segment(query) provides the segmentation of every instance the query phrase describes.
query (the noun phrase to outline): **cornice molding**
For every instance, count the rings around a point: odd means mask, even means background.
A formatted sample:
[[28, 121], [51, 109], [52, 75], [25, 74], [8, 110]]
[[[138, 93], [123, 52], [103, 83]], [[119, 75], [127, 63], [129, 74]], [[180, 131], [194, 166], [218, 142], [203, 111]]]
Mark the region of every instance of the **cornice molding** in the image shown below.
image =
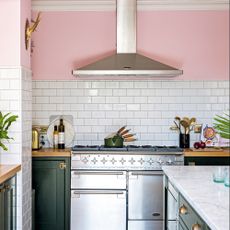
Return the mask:
[[[137, 0], [138, 10], [144, 11], [165, 10], [229, 10], [229, 0]], [[116, 0], [32, 0], [32, 9], [35, 11], [115, 11], [116, 7]]]

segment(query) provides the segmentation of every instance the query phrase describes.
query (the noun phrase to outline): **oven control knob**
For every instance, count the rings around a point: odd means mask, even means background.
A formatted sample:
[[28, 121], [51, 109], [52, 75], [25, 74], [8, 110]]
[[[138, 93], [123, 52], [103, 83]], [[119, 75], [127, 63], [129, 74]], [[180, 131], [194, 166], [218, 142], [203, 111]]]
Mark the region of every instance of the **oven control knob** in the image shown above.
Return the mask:
[[160, 158], [157, 162], [161, 165], [163, 164], [163, 162]]
[[167, 164], [172, 165], [172, 163], [173, 163], [171, 159], [170, 158], [167, 162]]

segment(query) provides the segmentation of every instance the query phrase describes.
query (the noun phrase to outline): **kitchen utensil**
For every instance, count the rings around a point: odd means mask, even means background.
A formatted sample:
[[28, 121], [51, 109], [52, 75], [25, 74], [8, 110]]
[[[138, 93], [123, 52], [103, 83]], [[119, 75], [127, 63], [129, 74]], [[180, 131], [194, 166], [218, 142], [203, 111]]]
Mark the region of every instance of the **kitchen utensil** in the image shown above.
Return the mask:
[[47, 133], [48, 140], [50, 144], [51, 147], [53, 147], [53, 135], [54, 127], [55, 125], [59, 125], [60, 119], [63, 119], [63, 122], [65, 126], [65, 146], [68, 147], [72, 146], [72, 142], [74, 138], [74, 134], [75, 134], [74, 128], [71, 122], [63, 116], [57, 116], [50, 124], [48, 128]]
[[136, 134], [126, 134], [121, 137], [125, 138], [134, 137]]
[[127, 130], [125, 130], [120, 133], [121, 136], [123, 136], [129, 132], [131, 130], [129, 129]]
[[105, 138], [104, 139], [104, 143], [105, 147], [113, 147], [122, 148], [123, 146], [124, 140], [121, 136], [116, 133], [114, 133], [110, 135]]
[[170, 130], [179, 131], [179, 130], [178, 126], [172, 126], [171, 125]]
[[130, 138], [126, 138], [125, 137], [124, 142], [133, 142], [137, 140], [136, 138], [131, 137]]
[[117, 135], [118, 133], [119, 135], [125, 130], [126, 126], [126, 125], [122, 127], [117, 131]]
[[180, 123], [184, 128], [184, 133], [187, 134], [188, 134], [189, 130], [188, 127], [189, 129], [189, 124], [187, 120], [186, 118], [186, 120], [182, 119], [180, 122]]
[[180, 125], [178, 125], [174, 120], [174, 124], [176, 125], [177, 131], [178, 129], [181, 134]]
[[40, 130], [39, 132], [38, 128], [34, 128], [33, 126], [32, 131], [32, 150], [37, 150], [41, 148], [40, 139]]
[[[177, 124], [178, 127], [179, 128], [179, 131], [181, 133], [181, 125], [180, 125], [181, 118], [178, 116], [175, 117], [174, 119], [175, 119], [174, 123]], [[176, 122], [176, 121], [178, 121]], [[177, 122], [179, 122], [177, 123]]]

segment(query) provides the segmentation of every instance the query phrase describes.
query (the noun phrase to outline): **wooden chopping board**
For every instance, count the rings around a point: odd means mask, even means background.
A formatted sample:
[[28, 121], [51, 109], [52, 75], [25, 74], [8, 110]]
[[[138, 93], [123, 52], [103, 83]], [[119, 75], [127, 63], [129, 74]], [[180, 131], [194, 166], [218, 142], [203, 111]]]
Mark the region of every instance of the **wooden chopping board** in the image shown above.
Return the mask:
[[190, 150], [194, 151], [195, 152], [220, 152], [225, 151], [221, 148], [209, 148], [199, 149], [191, 148]]

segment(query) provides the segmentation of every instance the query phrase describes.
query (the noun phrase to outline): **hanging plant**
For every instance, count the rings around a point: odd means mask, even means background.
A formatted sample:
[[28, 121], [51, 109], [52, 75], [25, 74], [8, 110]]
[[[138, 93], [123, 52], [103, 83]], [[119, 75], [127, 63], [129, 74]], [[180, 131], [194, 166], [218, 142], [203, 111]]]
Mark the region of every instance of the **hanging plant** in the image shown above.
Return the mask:
[[214, 127], [221, 137], [226, 139], [230, 139], [230, 115], [226, 114], [222, 115], [224, 116], [217, 115], [214, 118], [215, 124], [214, 122]]
[[18, 117], [17, 115], [11, 115], [11, 113], [6, 113], [8, 114], [3, 115], [1, 111], [0, 114], [0, 147], [5, 151], [9, 150], [8, 149], [2, 142], [3, 140], [7, 140], [9, 143], [9, 140], [14, 139], [10, 137], [8, 135], [8, 130], [12, 123], [16, 121]]

